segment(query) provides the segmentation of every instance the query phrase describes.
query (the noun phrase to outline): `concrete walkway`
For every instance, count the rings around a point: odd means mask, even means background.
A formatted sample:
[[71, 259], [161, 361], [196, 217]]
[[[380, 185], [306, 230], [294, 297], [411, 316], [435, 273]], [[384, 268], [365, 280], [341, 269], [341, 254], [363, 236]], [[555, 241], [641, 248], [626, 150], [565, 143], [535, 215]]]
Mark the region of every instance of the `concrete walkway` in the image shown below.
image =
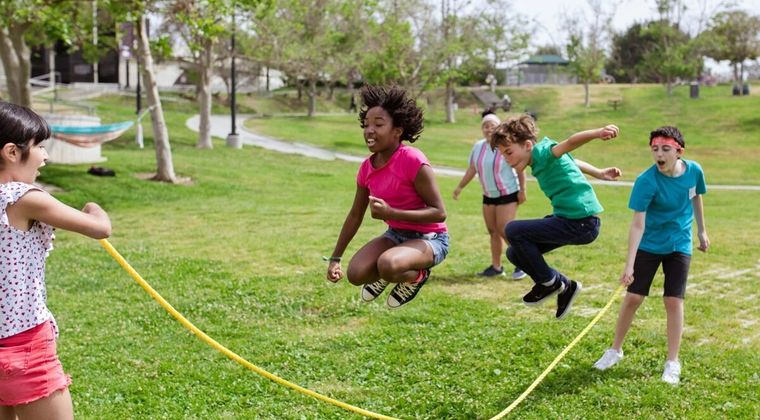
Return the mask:
[[[238, 115], [236, 121], [239, 136], [243, 145], [256, 146], [283, 153], [294, 154], [325, 160], [341, 160], [358, 163], [362, 162], [367, 156], [351, 155], [333, 151], [302, 143], [284, 141], [257, 134], [245, 128], [243, 123], [252, 115]], [[225, 140], [231, 129], [231, 120], [230, 116], [213, 115], [211, 119], [211, 136]], [[708, 184], [708, 189], [752, 191], [760, 191], [760, 186], [744, 185], [720, 185]], [[448, 176], [462, 177], [466, 171], [459, 169], [434, 166], [436, 174]], [[590, 178], [590, 183], [610, 186], [631, 187], [634, 182], [626, 181], [602, 181]], [[195, 115], [186, 121], [186, 125], [191, 131], [199, 132], [199, 115]], [[527, 180], [534, 181], [536, 180], [528, 175]]]

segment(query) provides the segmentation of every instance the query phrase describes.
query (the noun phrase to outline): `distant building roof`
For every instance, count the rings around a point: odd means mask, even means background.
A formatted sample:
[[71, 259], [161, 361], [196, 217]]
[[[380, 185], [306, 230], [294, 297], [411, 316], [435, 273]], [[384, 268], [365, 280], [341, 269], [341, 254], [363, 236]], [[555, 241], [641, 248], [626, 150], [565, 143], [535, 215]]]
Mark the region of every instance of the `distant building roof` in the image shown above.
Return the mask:
[[527, 60], [518, 64], [526, 64], [549, 65], [568, 65], [569, 61], [557, 55], [536, 55], [531, 57]]

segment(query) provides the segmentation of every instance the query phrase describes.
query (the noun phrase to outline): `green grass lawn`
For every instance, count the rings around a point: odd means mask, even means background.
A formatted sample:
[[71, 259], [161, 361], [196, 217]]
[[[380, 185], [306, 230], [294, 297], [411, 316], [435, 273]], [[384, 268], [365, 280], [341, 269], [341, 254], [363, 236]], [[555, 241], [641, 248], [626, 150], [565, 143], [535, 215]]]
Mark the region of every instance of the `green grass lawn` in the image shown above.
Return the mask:
[[[610, 297], [623, 266], [630, 215], [627, 189], [600, 185], [596, 190], [605, 208], [601, 235], [592, 245], [558, 249], [547, 258], [585, 286], [570, 316], [555, 322], [553, 305], [530, 309], [520, 303], [530, 281], [484, 280], [472, 276], [489, 261], [488, 241], [482, 221], [477, 184], [467, 188], [457, 202], [449, 198], [458, 178], [438, 178], [447, 207], [452, 246], [450, 254], [412, 304], [393, 313], [381, 302], [362, 304], [354, 286], [327, 283], [321, 256], [329, 254], [353, 197], [357, 164], [278, 154], [251, 147], [233, 151], [217, 139], [213, 150], [195, 149], [196, 136], [183, 126], [196, 106], [180, 102], [165, 104], [177, 173], [194, 179], [192, 185], [166, 185], [140, 180], [136, 175], [156, 170], [149, 125], [145, 124], [146, 148], [138, 151], [130, 133], [104, 147], [105, 165], [118, 173], [113, 179], [87, 176], [85, 166], [47, 165], [40, 180], [64, 188], [57, 197], [78, 208], [91, 200], [101, 203], [111, 216], [115, 230], [110, 241], [145, 279], [182, 313], [217, 341], [264, 369], [313, 390], [372, 411], [403, 418], [452, 419], [490, 418], [508, 406], [589, 322]], [[759, 193], [712, 190], [705, 198], [708, 229], [713, 245], [708, 254], [695, 254], [687, 296], [682, 385], [675, 389], [659, 381], [666, 353], [664, 311], [660, 298], [645, 301], [627, 341], [623, 363], [603, 374], [590, 367], [611, 343], [618, 303], [515, 411], [513, 418], [757, 418], [760, 414], [760, 317], [757, 310]], [[148, 418], [358, 418], [352, 414], [284, 388], [233, 363], [186, 331], [143, 291], [95, 241], [60, 231], [47, 268], [49, 305], [62, 329], [58, 350], [66, 371], [73, 376], [72, 394], [77, 417], [97, 419]], [[650, 163], [645, 143], [647, 130], [663, 123], [678, 123], [686, 132], [689, 156], [703, 163], [710, 183], [756, 183], [757, 177], [757, 98], [723, 98], [720, 90], [703, 90], [703, 98], [692, 102], [678, 89], [674, 99], [663, 99], [654, 88], [626, 88], [619, 116], [599, 104], [587, 111], [571, 104], [556, 118], [548, 109], [561, 95], [539, 89], [509, 92], [517, 102], [520, 94], [533, 95], [543, 131], [560, 137], [574, 130], [616, 121], [624, 130], [619, 141], [591, 146], [577, 154], [596, 163], [621, 165], [630, 179]], [[309, 141], [347, 152], [366, 153], [353, 116], [256, 120], [253, 127], [269, 134]], [[462, 111], [455, 126], [443, 125], [440, 114], [431, 111], [426, 136], [418, 143], [435, 164], [463, 167], [471, 143], [478, 135], [477, 118]], [[100, 100], [99, 116], [115, 122], [133, 116], [132, 102], [122, 97]], [[518, 218], [541, 217], [551, 210], [535, 183], [529, 183], [528, 202], [519, 209]], [[347, 256], [385, 229], [381, 223], [368, 218], [346, 252]], [[661, 278], [653, 286], [654, 296], [661, 292]], [[672, 108], [672, 121], [659, 117]]]

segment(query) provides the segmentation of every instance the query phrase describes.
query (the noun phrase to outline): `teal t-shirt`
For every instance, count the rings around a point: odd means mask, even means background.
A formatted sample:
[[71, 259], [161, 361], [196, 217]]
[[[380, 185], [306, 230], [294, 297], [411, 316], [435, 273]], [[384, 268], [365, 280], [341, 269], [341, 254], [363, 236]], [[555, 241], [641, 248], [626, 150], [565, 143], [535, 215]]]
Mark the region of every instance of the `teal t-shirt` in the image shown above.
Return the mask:
[[684, 173], [677, 177], [671, 177], [661, 174], [655, 165], [649, 168], [638, 176], [634, 184], [629, 201], [629, 208], [638, 212], [646, 212], [645, 228], [639, 249], [651, 253], [663, 255], [678, 252], [688, 255], [692, 255], [692, 233], [693, 211], [691, 200], [697, 195], [706, 193], [706, 186], [703, 170], [697, 162], [681, 159], [686, 167]]
[[532, 174], [537, 180], [542, 191], [551, 201], [554, 215], [570, 219], [580, 219], [603, 212], [603, 208], [599, 202], [591, 185], [578, 167], [573, 158], [568, 152], [557, 158], [553, 155], [551, 149], [558, 143], [545, 137], [533, 147], [531, 167]]

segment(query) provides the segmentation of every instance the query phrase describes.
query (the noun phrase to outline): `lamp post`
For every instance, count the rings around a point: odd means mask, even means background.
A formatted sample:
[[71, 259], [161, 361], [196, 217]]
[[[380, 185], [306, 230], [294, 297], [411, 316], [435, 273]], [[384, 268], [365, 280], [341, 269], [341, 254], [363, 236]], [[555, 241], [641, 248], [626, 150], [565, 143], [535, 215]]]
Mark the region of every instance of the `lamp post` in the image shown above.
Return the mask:
[[230, 96], [231, 118], [231, 130], [226, 139], [227, 146], [235, 148], [242, 148], [242, 143], [238, 134], [236, 131], [236, 79], [235, 56], [235, 4], [233, 0], [232, 7], [232, 22], [231, 45], [230, 43], [231, 51], [231, 83]]

